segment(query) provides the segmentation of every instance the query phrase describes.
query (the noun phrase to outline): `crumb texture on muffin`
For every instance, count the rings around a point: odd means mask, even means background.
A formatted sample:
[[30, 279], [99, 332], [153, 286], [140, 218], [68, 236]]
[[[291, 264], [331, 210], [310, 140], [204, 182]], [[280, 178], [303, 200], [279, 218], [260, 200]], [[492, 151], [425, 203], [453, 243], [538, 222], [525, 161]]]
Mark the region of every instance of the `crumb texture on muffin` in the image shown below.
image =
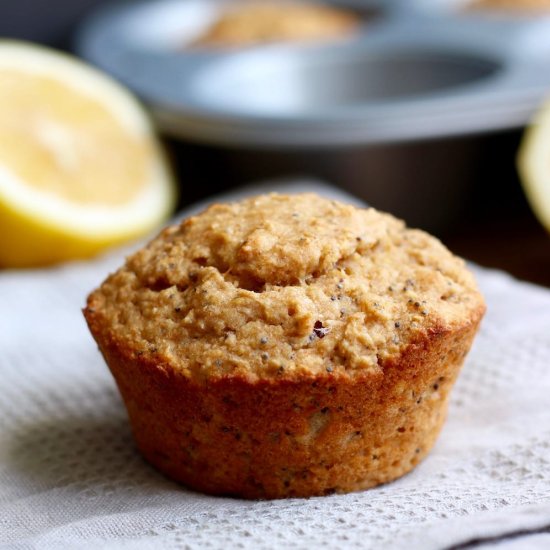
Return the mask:
[[114, 337], [121, 348], [167, 365], [198, 381], [238, 374], [248, 380], [314, 375], [324, 372], [378, 371], [382, 361], [399, 356], [410, 343], [430, 333], [449, 332], [470, 320], [477, 321], [484, 306], [473, 279], [461, 260], [453, 256], [438, 240], [421, 231], [407, 229], [401, 221], [370, 208], [360, 209], [308, 194], [289, 196], [270, 194], [231, 204], [214, 205], [201, 214], [163, 231], [153, 242], [129, 258], [125, 265], [90, 296], [88, 304], [102, 328]]

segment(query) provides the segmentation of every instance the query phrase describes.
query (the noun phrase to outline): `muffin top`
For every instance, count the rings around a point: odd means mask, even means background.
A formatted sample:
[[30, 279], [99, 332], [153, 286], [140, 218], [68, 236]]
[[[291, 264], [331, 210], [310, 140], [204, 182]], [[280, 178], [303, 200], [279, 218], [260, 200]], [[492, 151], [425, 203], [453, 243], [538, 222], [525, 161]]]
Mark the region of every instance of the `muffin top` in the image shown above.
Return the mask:
[[269, 194], [230, 204], [217, 204], [175, 226], [167, 228], [147, 246], [127, 259], [126, 263], [89, 296], [85, 313], [89, 321], [126, 355], [151, 360], [200, 381], [225, 376], [240, 376], [252, 381], [265, 378], [354, 373], [380, 369], [384, 361], [395, 359], [409, 347], [431, 335], [454, 330], [478, 320], [484, 309], [483, 300], [462, 260], [452, 255], [438, 240], [422, 231], [405, 228], [404, 222], [370, 208], [362, 209], [310, 194], [288, 195]]
[[195, 46], [225, 47], [236, 46], [245, 46], [261, 43], [326, 39], [345, 36], [357, 30], [361, 21], [359, 17], [352, 12], [331, 6], [321, 4], [276, 0], [278, 1], [250, 2], [238, 3], [223, 13], [195, 42]]
[[548, 11], [550, 8], [550, 0], [473, 0], [466, 6], [470, 9], [479, 9], [500, 10], [518, 12], [539, 12]]

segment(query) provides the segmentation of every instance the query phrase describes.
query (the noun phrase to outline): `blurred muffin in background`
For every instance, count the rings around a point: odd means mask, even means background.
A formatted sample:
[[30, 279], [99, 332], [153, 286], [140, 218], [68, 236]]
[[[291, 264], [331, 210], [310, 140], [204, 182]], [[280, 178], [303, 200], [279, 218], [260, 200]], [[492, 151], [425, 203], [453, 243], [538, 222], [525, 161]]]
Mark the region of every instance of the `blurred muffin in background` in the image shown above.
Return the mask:
[[192, 44], [196, 47], [220, 47], [243, 46], [266, 43], [293, 41], [319, 40], [346, 37], [358, 29], [361, 19], [358, 15], [350, 11], [320, 4], [296, 2], [258, 2], [238, 2], [232, 7], [222, 12], [219, 18]]
[[550, 0], [474, 0], [467, 5], [469, 9], [514, 11], [515, 12], [538, 12], [550, 10]]

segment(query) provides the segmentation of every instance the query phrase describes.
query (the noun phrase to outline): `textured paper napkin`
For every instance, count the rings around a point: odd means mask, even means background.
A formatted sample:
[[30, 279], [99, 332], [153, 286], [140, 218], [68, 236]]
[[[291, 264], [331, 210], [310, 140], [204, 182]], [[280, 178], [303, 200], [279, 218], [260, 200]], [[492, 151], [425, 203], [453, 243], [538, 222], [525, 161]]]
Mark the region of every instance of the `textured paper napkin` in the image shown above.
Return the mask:
[[[125, 249], [98, 260], [42, 270], [0, 272], [0, 548], [110, 549], [325, 548], [428, 549], [490, 547], [501, 535], [510, 535], [498, 544], [498, 549], [550, 548], [550, 291], [514, 280], [501, 272], [474, 269], [488, 304], [487, 316], [453, 393], [448, 420], [432, 453], [414, 472], [393, 483], [367, 491], [343, 496], [256, 502], [199, 495], [169, 481], [146, 464], [135, 451], [123, 407], [114, 383], [86, 328], [80, 309], [88, 292], [121, 263]], [[314, 184], [284, 186], [285, 191], [312, 188], [333, 196], [346, 198], [339, 190]], [[266, 186], [250, 188], [245, 192], [264, 191]]]

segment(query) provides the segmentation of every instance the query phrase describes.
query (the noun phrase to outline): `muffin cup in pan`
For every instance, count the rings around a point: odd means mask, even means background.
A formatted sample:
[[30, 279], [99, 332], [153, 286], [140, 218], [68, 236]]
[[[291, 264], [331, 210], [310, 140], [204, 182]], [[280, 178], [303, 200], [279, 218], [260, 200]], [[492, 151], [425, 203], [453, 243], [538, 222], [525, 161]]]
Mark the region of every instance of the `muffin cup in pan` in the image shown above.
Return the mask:
[[[224, 145], [284, 146], [288, 147], [359, 144], [462, 134], [513, 127], [523, 124], [550, 84], [550, 74], [543, 56], [530, 56], [533, 45], [527, 46], [525, 25], [518, 25], [504, 32], [500, 24], [490, 21], [460, 19], [418, 20], [400, 17], [393, 7], [379, 8], [379, 16], [346, 40], [222, 49], [187, 49], [181, 45], [197, 36], [200, 27], [212, 20], [213, 5], [225, 5], [228, 1], [192, 0], [186, 2], [163, 1], [113, 7], [93, 18], [80, 34], [79, 49], [84, 56], [115, 75], [139, 93], [151, 106], [162, 129], [174, 135]], [[549, 44], [539, 44], [538, 52], [550, 48]]]
[[550, 55], [550, 0], [546, 0], [547, 8], [540, 7], [540, 2], [538, 9], [528, 9], [522, 0], [509, 0], [509, 6], [499, 6], [499, 0], [396, 0], [394, 7], [394, 12], [410, 20], [426, 19], [431, 21], [452, 20], [474, 25], [480, 22], [486, 24], [506, 42], [511, 55], [519, 56], [529, 60], [537, 58], [549, 60]]
[[[84, 27], [84, 34], [90, 34], [89, 27], [93, 28], [92, 34], [98, 32], [110, 40], [114, 40], [130, 49], [156, 51], [169, 51], [190, 54], [203, 52], [209, 48], [195, 46], [195, 42], [220, 16], [238, 5], [254, 4], [257, 0], [142, 0], [137, 2], [133, 1], [120, 1], [107, 8], [100, 9], [88, 22]], [[307, 0], [311, 4], [327, 4], [348, 11], [359, 19], [358, 32], [362, 33], [366, 28], [376, 24], [385, 18], [395, 16], [393, 9], [394, 5], [391, 1], [387, 4], [380, 0], [333, 0], [327, 3], [320, 0]], [[276, 0], [283, 8], [285, 3], [295, 3], [295, 0]]]
[[485, 18], [497, 20], [502, 23], [521, 24], [537, 19], [550, 17], [550, 1], [547, 1], [547, 6], [543, 7], [541, 2], [537, 3], [539, 7], [529, 7], [529, 3], [521, 0], [509, 0], [504, 2], [499, 0], [397, 0], [399, 12], [414, 16], [420, 16], [437, 18], [448, 17]]

